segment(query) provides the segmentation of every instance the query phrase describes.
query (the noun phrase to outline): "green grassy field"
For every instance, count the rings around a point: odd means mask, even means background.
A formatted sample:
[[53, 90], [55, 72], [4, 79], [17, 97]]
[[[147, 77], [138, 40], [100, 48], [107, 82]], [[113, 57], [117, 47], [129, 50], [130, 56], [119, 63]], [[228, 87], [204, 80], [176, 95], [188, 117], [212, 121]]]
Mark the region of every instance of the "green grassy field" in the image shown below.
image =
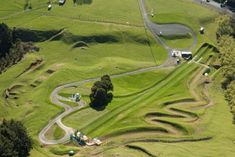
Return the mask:
[[193, 42], [193, 40], [192, 36], [187, 36], [179, 37], [175, 36], [177, 37], [163, 37], [165, 36], [161, 37], [166, 44], [167, 42], [167, 45], [173, 48], [180, 49], [190, 48]]
[[[232, 123], [232, 118], [220, 88], [220, 77], [216, 75], [215, 80], [207, 87], [214, 102], [213, 106], [206, 109], [202, 107], [208, 102], [204, 97], [204, 87], [202, 73], [204, 67], [199, 64], [191, 63], [183, 63], [177, 67], [164, 68], [112, 79], [114, 86], [114, 100], [102, 111], [97, 111], [87, 106], [63, 119], [63, 122], [67, 125], [80, 130], [91, 137], [99, 137], [105, 141], [101, 147], [76, 147], [72, 144], [49, 146], [41, 146], [38, 137], [40, 130], [54, 117], [61, 113], [63, 109], [51, 103], [49, 99], [50, 94], [57, 86], [68, 83], [101, 76], [105, 74], [117, 74], [162, 64], [167, 58], [166, 50], [158, 43], [154, 39], [150, 32], [146, 33], [137, 0], [93, 0], [93, 4], [75, 6], [68, 0], [64, 6], [60, 7], [54, 4], [52, 10], [48, 13], [46, 0], [31, 0], [33, 10], [23, 11], [25, 0], [2, 0], [0, 7], [0, 21], [4, 22], [13, 27], [44, 31], [63, 30], [62, 32], [50, 40], [34, 43], [41, 48], [39, 52], [27, 54], [22, 61], [10, 68], [0, 76], [0, 119], [7, 118], [22, 120], [34, 142], [34, 148], [31, 153], [31, 157], [52, 157], [66, 154], [70, 150], [78, 150], [77, 156], [137, 156], [174, 156], [178, 157], [187, 156], [229, 156], [234, 156], [235, 127]], [[215, 44], [215, 29], [214, 18], [219, 15], [215, 12], [186, 0], [145, 0], [149, 11], [153, 9], [156, 14], [151, 20], [158, 23], [181, 23], [189, 26], [196, 32], [199, 42], [193, 51], [198, 54], [197, 60], [202, 56], [201, 63], [205, 64], [210, 54], [217, 56], [212, 49], [205, 47], [198, 50], [204, 42]], [[93, 81], [76, 87], [61, 90], [59, 95], [67, 97], [76, 92], [82, 93], [83, 99], [89, 104], [89, 94]], [[179, 38], [163, 38], [170, 47], [183, 48], [190, 46], [193, 38]], [[46, 136], [51, 139], [57, 139], [63, 136], [63, 131], [56, 124]], [[168, 143], [164, 141], [206, 138], [211, 137], [211, 139], [199, 142], [193, 141]], [[25, 71], [30, 65], [38, 59], [43, 61], [37, 65]], [[205, 35], [199, 35], [198, 30], [201, 26], [206, 27]], [[85, 49], [73, 46], [82, 41], [86, 44]], [[6, 90], [10, 92], [10, 97], [5, 99]], [[70, 102], [67, 105], [76, 106], [77, 104]]]
[[56, 124], [57, 125], [53, 125], [47, 133], [46, 136], [48, 139], [53, 140], [59, 139], [63, 137], [64, 135], [64, 131]]
[[[232, 115], [228, 115], [230, 109], [227, 107], [222, 94], [218, 89], [221, 88], [215, 84], [210, 87], [211, 96], [215, 98], [214, 101], [217, 103], [207, 111], [207, 113], [202, 116], [202, 119], [207, 121], [202, 126], [203, 129], [199, 132], [207, 130], [206, 132], [211, 135], [213, 135], [213, 139], [209, 141], [193, 142], [172, 143], [152, 142], [137, 142], [130, 145], [136, 146], [145, 150], [151, 154], [162, 156], [180, 156], [184, 157], [207, 156], [234, 156], [234, 127], [231, 123]], [[114, 150], [110, 150], [106, 153], [110, 155], [113, 154], [117, 154], [120, 152], [126, 153], [130, 156], [136, 156], [133, 154], [139, 153], [138, 156], [144, 156], [145, 154], [139, 149], [134, 149], [130, 150], [126, 147], [121, 147]], [[215, 81], [218, 85], [220, 81], [219, 82], [218, 76]], [[220, 114], [217, 112], [220, 111]]]
[[[189, 98], [193, 97], [187, 91], [187, 85], [183, 82], [188, 80], [184, 77], [191, 73], [195, 68], [195, 66], [189, 66], [189, 64], [185, 64], [184, 66], [180, 67], [174, 72], [164, 76], [162, 73], [161, 76], [163, 77], [158, 79], [162, 81], [159, 81], [149, 87], [144, 86], [144, 90], [139, 84], [139, 91], [129, 94], [128, 88], [126, 91], [122, 91], [123, 96], [119, 98], [118, 94], [116, 99], [115, 97], [112, 103], [107, 109], [102, 112], [97, 112], [98, 116], [93, 116], [95, 111], [90, 113], [86, 111], [90, 108], [84, 110], [83, 109], [81, 113], [79, 112], [68, 118], [67, 123], [72, 123], [72, 126], [76, 128], [76, 125], [84, 124], [83, 119], [79, 120], [73, 121], [76, 117], [87, 119], [90, 117], [94, 117], [94, 122], [90, 123], [90, 122], [84, 126], [79, 126], [79, 129], [92, 136], [101, 136], [107, 134], [113, 130], [113, 132], [119, 132], [115, 129], [120, 129], [125, 126], [124, 131], [128, 125], [131, 130], [135, 128], [137, 124], [141, 126], [147, 123], [140, 118], [136, 117], [141, 117], [148, 113], [149, 108], [153, 110], [155, 105], [161, 102], [161, 98], [166, 97], [168, 101], [176, 99], [178, 97]], [[134, 78], [129, 77], [125, 78], [121, 78], [121, 83], [115, 83], [120, 82], [118, 78], [117, 82], [114, 78], [114, 87], [116, 84], [117, 90], [121, 87], [123, 82], [131, 82], [135, 78], [145, 78], [144, 80], [138, 79], [144, 82], [148, 82], [146, 81], [145, 73], [138, 75], [131, 76]], [[152, 81], [152, 82], [156, 81], [156, 77], [151, 77]], [[122, 122], [125, 118], [125, 123], [120, 124], [117, 122]], [[170, 91], [175, 88], [180, 90], [176, 90]], [[171, 98], [166, 95], [173, 95]], [[80, 114], [83, 115], [84, 111], [84, 116], [80, 116]], [[111, 130], [107, 128], [113, 128]], [[205, 51], [199, 52], [201, 53]], [[136, 111], [141, 110], [138, 112]], [[109, 122], [112, 121], [113, 123]], [[76, 122], [79, 121], [79, 123]]]
[[[152, 10], [155, 15], [151, 18], [154, 22], [161, 23], [180, 23], [189, 26], [197, 34], [198, 40], [198, 45], [205, 42], [216, 43], [216, 38], [215, 34], [216, 28], [214, 24], [215, 20], [215, 19], [219, 14], [212, 9], [210, 8], [202, 7], [199, 5], [191, 1], [187, 0], [170, 0], [166, 1], [162, 0], [148, 0], [145, 2], [150, 13]], [[185, 40], [184, 38], [181, 40], [166, 40], [168, 41], [166, 42], [175, 47], [182, 48], [184, 48], [188, 46], [187, 44], [190, 40], [190, 38]], [[199, 32], [200, 27], [204, 27], [205, 29], [205, 33], [202, 37]], [[159, 4], [165, 4], [163, 5], [157, 5]], [[171, 5], [174, 4], [174, 7]]]

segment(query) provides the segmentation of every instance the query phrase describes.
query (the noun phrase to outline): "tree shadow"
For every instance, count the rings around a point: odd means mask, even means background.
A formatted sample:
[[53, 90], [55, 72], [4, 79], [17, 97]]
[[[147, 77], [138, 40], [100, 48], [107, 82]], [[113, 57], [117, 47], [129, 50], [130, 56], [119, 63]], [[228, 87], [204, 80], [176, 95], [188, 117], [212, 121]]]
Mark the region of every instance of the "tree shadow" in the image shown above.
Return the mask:
[[84, 4], [88, 5], [92, 4], [93, 0], [73, 0], [73, 3], [79, 5], [83, 5]]
[[99, 44], [106, 43], [114, 43], [123, 42], [123, 37], [127, 38], [126, 42], [136, 42], [142, 44], [147, 44], [145, 43], [151, 44], [149, 40], [146, 38], [142, 38], [141, 36], [132, 34], [133, 33], [125, 32], [115, 32], [111, 34], [94, 34], [85, 36], [81, 35], [76, 35], [69, 32], [65, 32], [61, 33], [64, 29], [56, 30], [48, 30], [46, 31], [34, 30], [19, 28], [15, 28], [14, 32], [16, 37], [20, 39], [21, 41], [26, 42], [30, 42], [28, 41], [35, 42], [43, 42], [48, 40], [51, 39], [51, 41], [62, 41], [67, 44], [73, 44], [81, 41], [87, 44], [96, 43], [101, 43]]
[[105, 109], [108, 104], [98, 105], [97, 104], [93, 102], [94, 103], [91, 103], [89, 104], [91, 108], [97, 111], [101, 111], [105, 110]]
[[63, 30], [50, 30], [46, 31], [34, 30], [18, 28], [16, 30], [16, 27], [14, 31], [16, 38], [17, 38], [24, 42], [41, 42], [45, 41], [49, 39], [53, 36], [54, 36]]
[[113, 98], [113, 94], [112, 93], [108, 93], [108, 96], [107, 101], [102, 103], [97, 101], [90, 102], [90, 104], [89, 104], [91, 108], [97, 111], [101, 111], [105, 110], [109, 103], [111, 103]]

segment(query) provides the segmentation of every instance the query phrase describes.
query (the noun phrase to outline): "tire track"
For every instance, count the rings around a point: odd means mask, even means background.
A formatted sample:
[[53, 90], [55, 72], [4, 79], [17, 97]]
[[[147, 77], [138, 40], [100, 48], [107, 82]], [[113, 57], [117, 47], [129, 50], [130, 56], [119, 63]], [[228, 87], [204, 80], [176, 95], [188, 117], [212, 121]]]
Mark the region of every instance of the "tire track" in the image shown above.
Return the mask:
[[[194, 110], [197, 109], [201, 109], [206, 108], [213, 105], [213, 101], [210, 98], [208, 93], [206, 89], [206, 85], [204, 82], [203, 90], [201, 91], [202, 93], [195, 92], [197, 87], [202, 84], [201, 77], [201, 73], [202, 74], [205, 68], [202, 68], [195, 72], [197, 74], [193, 75], [193, 79], [189, 82], [189, 89], [195, 99], [196, 100], [179, 100], [171, 102], [166, 102], [162, 105], [164, 109], [167, 113], [160, 112], [148, 113], [145, 115], [145, 119], [148, 123], [162, 126], [166, 126], [164, 128], [170, 132], [170, 133], [180, 135], [188, 135], [189, 133], [185, 127], [181, 124], [182, 123], [188, 123], [192, 124], [199, 120], [199, 116], [197, 114], [190, 110], [190, 111], [183, 109], [186, 107], [190, 107], [190, 105], [193, 106]], [[176, 119], [181, 121], [182, 122], [180, 123], [172, 123], [170, 120]]]

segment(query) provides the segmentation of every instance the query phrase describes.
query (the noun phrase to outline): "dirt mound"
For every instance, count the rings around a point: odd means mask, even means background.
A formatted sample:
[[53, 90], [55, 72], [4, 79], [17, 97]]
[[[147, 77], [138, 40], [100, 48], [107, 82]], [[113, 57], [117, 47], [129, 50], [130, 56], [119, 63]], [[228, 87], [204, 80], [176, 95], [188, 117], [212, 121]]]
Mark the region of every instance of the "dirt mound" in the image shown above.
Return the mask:
[[87, 43], [82, 41], [78, 41], [80, 42], [75, 43], [72, 48], [77, 48], [84, 49], [89, 47]]
[[34, 68], [35, 68], [42, 64], [43, 60], [44, 59], [36, 59], [35, 61], [30, 64], [27, 68], [16, 77], [17, 78], [24, 74], [25, 73], [33, 69]]

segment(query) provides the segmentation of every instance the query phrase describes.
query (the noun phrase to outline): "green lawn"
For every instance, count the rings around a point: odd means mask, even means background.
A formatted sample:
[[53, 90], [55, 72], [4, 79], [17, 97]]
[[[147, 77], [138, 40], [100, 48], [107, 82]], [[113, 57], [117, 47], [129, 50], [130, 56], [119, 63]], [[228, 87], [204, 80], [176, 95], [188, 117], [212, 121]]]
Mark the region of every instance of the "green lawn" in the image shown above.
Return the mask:
[[[214, 106], [210, 107], [207, 112], [200, 118], [204, 121], [201, 132], [206, 132], [214, 137], [212, 140], [199, 142], [166, 143], [156, 142], [147, 142], [149, 143], [140, 142], [134, 143], [132, 144], [146, 150], [152, 154], [156, 155], [165, 156], [177, 156], [184, 157], [207, 156], [213, 157], [220, 156], [234, 156], [235, 153], [234, 148], [234, 143], [235, 137], [234, 139], [235, 132], [234, 134], [235, 128], [232, 122], [232, 114], [230, 114], [229, 108], [227, 104], [224, 99], [224, 97], [220, 90], [218, 76], [214, 84], [210, 86], [210, 90], [211, 96], [215, 98], [214, 101], [216, 102]], [[107, 156], [113, 154], [117, 154], [122, 155], [122, 153], [125, 154], [125, 151], [131, 151], [126, 148], [118, 148], [114, 150], [107, 151]], [[134, 156], [138, 153], [141, 155], [145, 155], [145, 153], [141, 153], [141, 151], [136, 150], [132, 150], [133, 152], [129, 156]]]
[[172, 48], [179, 49], [181, 49], [190, 48], [192, 44], [194, 39], [191, 37], [173, 37], [175, 38], [167, 37], [163, 37], [165, 36], [161, 37], [161, 38], [166, 44]]
[[[89, 135], [93, 136], [103, 136], [112, 132], [117, 132], [123, 128], [126, 130], [127, 126], [131, 129], [140, 126], [145, 126], [146, 124], [141, 118], [145, 112], [149, 111], [149, 108], [153, 109], [156, 104], [159, 104], [159, 101], [164, 97], [168, 97], [167, 101], [170, 101], [168, 95], [174, 95], [172, 99], [176, 99], [175, 95], [179, 96], [179, 95], [187, 98], [191, 98], [190, 93], [187, 92], [187, 87], [185, 83], [189, 74], [196, 68], [195, 65], [189, 67], [189, 64], [185, 64], [180, 67], [175, 71], [167, 75], [165, 74], [165, 77], [158, 77], [160, 81], [156, 81], [156, 77], [146, 77], [146, 74], [150, 76], [154, 74], [146, 73], [120, 78], [114, 79], [114, 88], [117, 90], [121, 90], [122, 94], [127, 96], [114, 98], [113, 102], [107, 107], [107, 109], [101, 112], [97, 112], [93, 111], [89, 108], [84, 109], [69, 117], [65, 121], [73, 127], [77, 127]], [[132, 89], [126, 87], [124, 92], [121, 87], [125, 85], [125, 82], [130, 82], [135, 80], [136, 78], [145, 82], [151, 82], [159, 82], [151, 85], [148, 89], [148, 86], [142, 86], [142, 83], [138, 84], [132, 85], [133, 87], [137, 86], [139, 90], [133, 94], [129, 94]], [[198, 53], [199, 57], [205, 51], [202, 51]], [[75, 121], [71, 120], [73, 119], [78, 119]], [[142, 87], [146, 90], [141, 90]], [[124, 123], [121, 122], [125, 119]], [[92, 117], [90, 120], [88, 117]], [[89, 119], [89, 121], [88, 121], [84, 119]], [[162, 73], [161, 76], [164, 76]], [[131, 86], [131, 82], [129, 85]], [[91, 112], [87, 111], [91, 110]], [[155, 73], [158, 74], [159, 72]], [[116, 92], [119, 93], [120, 91]], [[137, 83], [137, 81], [134, 82]], [[180, 89], [178, 90], [174, 89]]]
[[[59, 6], [55, 4], [52, 4], [52, 10], [47, 12], [47, 6], [46, 4], [47, 0], [30, 0], [32, 5], [32, 10], [27, 10], [29, 11], [22, 12], [25, 4], [25, 0], [20, 0], [16, 2], [15, 0], [3, 0], [2, 4], [4, 4], [0, 6], [1, 13], [0, 18], [7, 18], [7, 20], [12, 21], [14, 25], [21, 21], [20, 19], [27, 19], [27, 23], [31, 21], [36, 19], [29, 16], [27, 14], [36, 15], [36, 18], [45, 17], [60, 18], [61, 20], [65, 19], [73, 21], [75, 20], [88, 21], [94, 21], [107, 22], [125, 24], [143, 25], [142, 22], [141, 15], [139, 11], [138, 4], [135, 0], [112, 1], [102, 0], [97, 0], [99, 1], [94, 0], [90, 5], [82, 5], [74, 6], [72, 1], [67, 1], [64, 6]], [[22, 17], [18, 20], [16, 16], [11, 16], [18, 13]]]
[[[181, 23], [188, 26], [193, 29], [193, 31], [197, 34], [198, 40], [198, 46], [205, 42], [214, 43], [216, 43], [216, 38], [215, 33], [216, 27], [215, 23], [215, 19], [219, 14], [213, 10], [209, 8], [203, 7], [195, 3], [190, 0], [167, 0], [169, 1], [161, 0], [146, 0], [146, 4], [150, 13], [153, 9], [153, 11], [155, 15], [154, 17], [150, 17], [154, 22], [159, 23]], [[181, 48], [185, 48], [185, 47], [189, 41], [190, 40], [186, 38], [186, 40], [167, 41], [170, 45]], [[200, 35], [199, 31], [200, 27], [204, 27], [205, 29], [205, 33], [204, 35]]]
[[64, 131], [56, 124], [54, 125], [53, 125], [47, 133], [46, 136], [47, 139], [54, 140], [62, 138], [64, 135]]
[[[31, 0], [33, 10], [23, 11], [25, 0], [2, 0], [0, 7], [0, 20], [11, 26], [36, 30], [47, 31], [64, 29], [64, 34], [54, 40], [34, 43], [41, 48], [39, 52], [27, 54], [18, 64], [13, 66], [0, 75], [0, 108], [0, 119], [4, 118], [22, 120], [34, 141], [34, 148], [31, 153], [31, 157], [51, 157], [66, 153], [70, 149], [78, 150], [81, 155], [87, 156], [93, 148], [82, 148], [76, 149], [70, 145], [61, 145], [41, 147], [38, 138], [39, 132], [52, 118], [61, 113], [63, 109], [51, 103], [49, 99], [51, 93], [58, 85], [99, 77], [105, 74], [116, 74], [162, 64], [167, 58], [166, 50], [156, 42], [151, 34], [145, 31], [137, 0], [94, 0], [91, 5], [75, 6], [68, 0], [64, 6], [60, 7], [53, 4], [52, 10], [48, 13], [46, 0]], [[107, 142], [112, 145], [121, 144], [121, 146], [111, 150], [106, 144], [100, 147], [94, 147], [94, 151], [109, 149], [103, 153], [106, 157], [115, 154], [122, 156], [147, 156], [145, 153], [124, 146], [122, 142], [126, 140], [142, 138], [183, 138], [195, 138], [203, 136], [213, 136], [212, 140], [202, 143], [198, 142], [190, 143], [154, 143], [142, 142], [130, 144], [141, 148], [152, 154], [159, 156], [207, 156], [222, 156], [223, 151], [226, 156], [234, 156], [234, 127], [231, 123], [231, 116], [222, 95], [222, 91], [218, 88], [220, 77], [209, 91], [215, 99], [216, 104], [207, 110], [201, 110], [195, 111], [181, 105], [173, 106], [177, 109], [181, 110], [181, 114], [201, 117], [201, 121], [192, 125], [178, 119], [167, 117], [163, 118], [171, 124], [149, 123], [146, 119], [148, 113], [157, 112], [164, 114], [169, 114], [169, 109], [164, 108], [167, 103], [179, 100], [193, 100], [193, 95], [189, 91], [189, 83], [195, 71], [202, 68], [199, 64], [183, 64], [175, 68], [165, 68], [128, 76], [112, 79], [114, 86], [114, 98], [105, 110], [98, 112], [87, 106], [62, 120], [67, 125], [79, 129], [91, 137], [108, 137]], [[195, 54], [203, 42], [215, 43], [215, 29], [214, 18], [219, 15], [188, 0], [146, 0], [149, 11], [153, 8], [156, 15], [152, 20], [158, 23], [181, 23], [190, 26], [196, 33], [201, 25], [207, 29], [205, 35], [197, 35], [200, 41], [194, 50]], [[89, 103], [88, 95], [93, 82], [60, 91], [60, 95], [67, 96], [79, 91], [87, 103]], [[167, 45], [177, 48], [189, 47], [193, 38], [173, 39], [166, 38]], [[198, 53], [198, 59], [203, 56], [202, 62], [206, 62], [209, 55], [214, 53], [211, 49], [203, 48]], [[64, 133], [56, 125], [48, 136], [52, 138], [60, 138]], [[177, 135], [166, 134], [162, 132], [173, 127], [178, 131], [186, 130], [187, 135]], [[19, 76], [25, 69], [38, 59], [43, 59], [42, 63]], [[74, 44], [86, 39], [87, 49], [73, 48]], [[4, 94], [7, 88], [14, 94], [6, 101]], [[198, 85], [197, 91], [201, 94], [202, 88]], [[68, 105], [74, 106], [76, 104], [72, 103]], [[178, 115], [180, 111], [175, 110]]]

